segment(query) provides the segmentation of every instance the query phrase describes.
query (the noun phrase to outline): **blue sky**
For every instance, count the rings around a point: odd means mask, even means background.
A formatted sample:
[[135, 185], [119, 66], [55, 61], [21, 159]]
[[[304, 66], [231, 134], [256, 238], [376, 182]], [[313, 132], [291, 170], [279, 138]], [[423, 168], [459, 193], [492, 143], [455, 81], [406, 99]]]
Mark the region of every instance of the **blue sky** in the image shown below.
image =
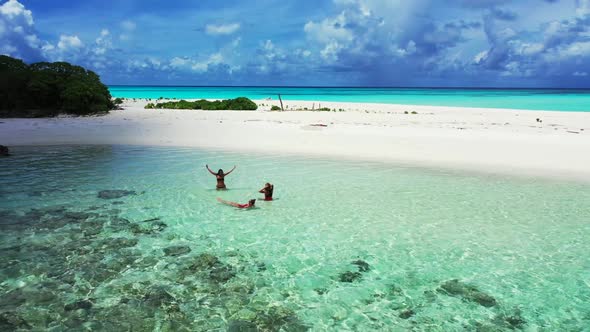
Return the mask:
[[95, 70], [106, 84], [187, 85], [300, 85], [323, 86], [412, 86], [565, 87], [590, 87], [590, 0], [298, 0], [217, 1], [93, 0], [78, 1], [64, 0], [0, 0], [0, 53], [22, 58], [27, 62], [44, 61], [67, 61]]

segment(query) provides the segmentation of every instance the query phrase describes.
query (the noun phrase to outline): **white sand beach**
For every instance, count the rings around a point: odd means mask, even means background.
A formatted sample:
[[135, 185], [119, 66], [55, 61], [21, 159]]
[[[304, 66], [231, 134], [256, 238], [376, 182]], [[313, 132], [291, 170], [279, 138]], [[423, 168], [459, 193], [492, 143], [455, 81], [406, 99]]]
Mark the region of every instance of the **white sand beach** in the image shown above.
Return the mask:
[[[148, 100], [126, 100], [122, 110], [112, 111], [109, 115], [97, 117], [63, 117], [48, 119], [0, 119], [0, 144], [9, 146], [79, 144], [115, 144], [173, 146], [184, 146], [245, 152], [299, 154], [394, 163], [400, 165], [452, 169], [492, 173], [525, 175], [590, 181], [590, 113], [511, 110], [330, 102], [285, 101], [288, 111], [269, 111], [271, 105], [278, 105], [278, 101], [258, 100], [259, 110], [252, 111], [145, 110]], [[321, 105], [337, 111], [297, 111], [292, 109], [317, 108]]]

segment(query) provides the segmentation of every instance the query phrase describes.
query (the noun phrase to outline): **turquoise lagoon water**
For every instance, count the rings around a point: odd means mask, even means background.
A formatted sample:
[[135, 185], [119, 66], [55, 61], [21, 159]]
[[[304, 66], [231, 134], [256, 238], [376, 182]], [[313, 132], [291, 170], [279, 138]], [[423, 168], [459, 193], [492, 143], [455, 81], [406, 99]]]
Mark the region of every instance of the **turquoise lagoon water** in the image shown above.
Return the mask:
[[163, 86], [109, 86], [110, 92], [114, 97], [135, 98], [168, 98], [191, 99], [197, 98], [214, 99], [234, 98], [244, 96], [253, 99], [277, 98], [278, 93], [285, 100], [298, 100], [377, 103], [419, 105], [469, 107], [496, 108], [590, 112], [590, 89], [474, 89], [400, 88], [352, 88], [302, 87], [185, 87]]
[[[495, 177], [396, 167], [383, 164], [205, 151], [191, 149], [112, 146], [81, 146], [77, 147], [14, 147], [14, 156], [0, 160], [0, 323], [1, 329], [145, 331], [464, 331], [585, 331], [590, 324], [590, 186], [523, 178]], [[243, 202], [254, 196], [267, 180], [275, 184], [275, 202], [258, 201], [256, 210], [241, 210], [216, 203], [216, 197]], [[213, 168], [239, 166], [225, 181], [231, 190], [216, 192], [215, 179], [203, 169], [206, 162]], [[97, 197], [101, 190], [135, 191], [119, 198], [105, 199]]]

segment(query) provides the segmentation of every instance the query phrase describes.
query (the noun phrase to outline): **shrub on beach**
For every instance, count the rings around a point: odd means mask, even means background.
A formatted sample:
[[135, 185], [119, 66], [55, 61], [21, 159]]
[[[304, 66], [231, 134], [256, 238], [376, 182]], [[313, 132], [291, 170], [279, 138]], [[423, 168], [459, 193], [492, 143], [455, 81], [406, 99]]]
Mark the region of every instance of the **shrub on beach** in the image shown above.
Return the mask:
[[280, 110], [282, 109], [278, 106], [274, 105], [271, 107], [271, 110], [275, 111], [276, 110]]
[[99, 76], [90, 70], [64, 62], [57, 62], [53, 63], [41, 62], [28, 65], [21, 60], [1, 55], [0, 60], [0, 117], [38, 117], [55, 116], [63, 113], [77, 115], [84, 115], [106, 113], [114, 107], [108, 88], [100, 82]]
[[209, 101], [203, 99], [194, 101], [188, 101], [184, 100], [164, 102], [155, 104], [149, 103], [144, 107], [147, 109], [189, 109], [212, 110], [256, 110], [258, 106], [251, 100], [245, 97], [237, 97], [239, 98], [232, 99]]

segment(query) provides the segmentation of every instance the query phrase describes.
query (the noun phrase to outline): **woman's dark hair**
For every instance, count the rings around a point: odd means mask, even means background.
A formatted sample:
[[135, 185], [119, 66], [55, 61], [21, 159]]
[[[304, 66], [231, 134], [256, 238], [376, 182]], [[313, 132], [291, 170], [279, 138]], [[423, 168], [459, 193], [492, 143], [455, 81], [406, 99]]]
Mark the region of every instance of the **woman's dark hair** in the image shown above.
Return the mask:
[[217, 175], [223, 175], [224, 173], [222, 169], [219, 169], [217, 173]]
[[249, 204], [252, 205], [254, 205], [256, 200], [257, 199], [251, 199], [250, 201], [249, 199]]

